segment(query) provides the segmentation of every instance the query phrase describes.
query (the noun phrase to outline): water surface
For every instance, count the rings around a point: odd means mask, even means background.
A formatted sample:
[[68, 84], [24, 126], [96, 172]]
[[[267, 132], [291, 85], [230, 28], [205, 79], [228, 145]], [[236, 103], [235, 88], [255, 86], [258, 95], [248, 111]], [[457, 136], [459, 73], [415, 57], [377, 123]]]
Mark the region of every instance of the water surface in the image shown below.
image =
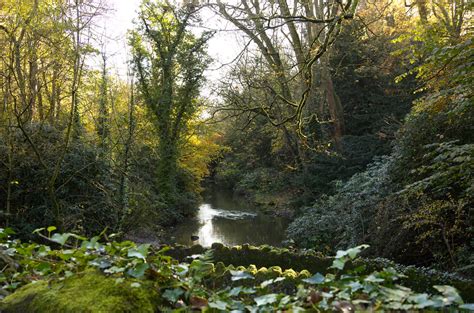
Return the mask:
[[178, 225], [174, 231], [169, 236], [171, 242], [189, 245], [193, 243], [190, 236], [195, 235], [199, 236], [199, 240], [194, 242], [207, 247], [216, 242], [222, 243], [229, 246], [247, 243], [255, 245], [267, 244], [277, 246], [281, 245], [288, 222], [286, 219], [263, 214], [248, 205], [244, 199], [235, 198], [231, 194], [221, 191], [217, 191], [205, 197], [205, 201], [200, 206], [196, 216]]

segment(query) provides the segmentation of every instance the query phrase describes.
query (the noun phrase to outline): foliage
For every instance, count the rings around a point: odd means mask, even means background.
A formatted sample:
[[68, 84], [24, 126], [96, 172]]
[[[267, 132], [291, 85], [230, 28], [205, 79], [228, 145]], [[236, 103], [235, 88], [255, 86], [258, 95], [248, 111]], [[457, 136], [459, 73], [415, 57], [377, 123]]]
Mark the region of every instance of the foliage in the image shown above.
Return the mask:
[[133, 62], [142, 98], [152, 116], [158, 140], [157, 149], [159, 160], [156, 165], [157, 182], [161, 196], [170, 207], [170, 210], [186, 215], [187, 213], [178, 202], [182, 199], [177, 181], [178, 161], [183, 153], [180, 143], [186, 136], [189, 131], [190, 122], [195, 116], [202, 101], [199, 97], [199, 92], [204, 80], [203, 73], [209, 61], [206, 51], [206, 44], [212, 33], [205, 32], [200, 36], [195, 36], [189, 29], [191, 22], [198, 18], [195, 9], [191, 6], [184, 5], [179, 7], [166, 3], [144, 0], [141, 6], [139, 23], [136, 30], [130, 33], [129, 43], [132, 49]]
[[[406, 28], [407, 18], [402, 8], [394, 4], [385, 6], [374, 4], [367, 4], [364, 8], [360, 8], [357, 19], [346, 23], [334, 44], [326, 55], [329, 69], [335, 92], [341, 104], [344, 128], [337, 146], [330, 136], [334, 131], [334, 118], [327, 112], [321, 113], [327, 91], [324, 86], [325, 79], [324, 68], [315, 68], [315, 85], [307, 113], [315, 114], [319, 117], [305, 121], [304, 133], [315, 135], [307, 138], [309, 146], [319, 149], [310, 149], [299, 147], [301, 163], [296, 165], [291, 150], [291, 137], [285, 137], [285, 129], [273, 126], [264, 118], [252, 116], [251, 112], [244, 112], [239, 115], [233, 112], [240, 110], [239, 101], [253, 101], [257, 107], [269, 99], [259, 95], [265, 92], [263, 88], [254, 88], [255, 92], [241, 92], [239, 96], [226, 98], [225, 108], [231, 110], [233, 115], [227, 119], [224, 129], [224, 140], [231, 150], [218, 166], [216, 179], [219, 183], [236, 182], [247, 180], [247, 176], [269, 167], [278, 169], [279, 172], [291, 171], [291, 175], [281, 175], [275, 178], [292, 191], [293, 202], [298, 208], [310, 205], [324, 194], [333, 194], [336, 190], [334, 181], [346, 180], [358, 172], [362, 171], [378, 156], [390, 154], [392, 141], [405, 115], [409, 112], [410, 104], [417, 96], [413, 94], [415, 83], [414, 74], [397, 84], [394, 81], [397, 76], [414, 67], [405, 56], [394, 54], [403, 44], [391, 42]], [[271, 79], [265, 68], [258, 68], [252, 64], [243, 64], [228, 75], [248, 75], [246, 83], [253, 87], [247, 80], [265, 81]], [[241, 89], [223, 86], [224, 96], [229, 96]], [[251, 62], [245, 58], [240, 63]], [[246, 185], [245, 181], [236, 184]], [[274, 193], [280, 193], [275, 188]], [[390, 18], [395, 19], [391, 24]], [[291, 89], [299, 90], [296, 86]], [[244, 131], [237, 132], [236, 128]]]
[[310, 207], [306, 209], [302, 215], [290, 224], [288, 231], [288, 237], [301, 246], [314, 248], [319, 251], [332, 252], [338, 248], [344, 248], [362, 243], [368, 239], [370, 225], [372, 225], [375, 212], [374, 206], [390, 192], [391, 188], [388, 173], [392, 160], [388, 158], [384, 158], [370, 165], [366, 171], [356, 174], [345, 183], [340, 185], [337, 191], [334, 195], [323, 197]]
[[[330, 249], [336, 246], [347, 247], [355, 244], [354, 239], [371, 244], [369, 253], [394, 259], [400, 262], [415, 264], [433, 264], [444, 269], [454, 269], [467, 275], [472, 275], [472, 260], [473, 229], [472, 220], [473, 153], [472, 144], [474, 140], [472, 128], [474, 113], [472, 89], [472, 30], [467, 22], [459, 28], [457, 33], [452, 33], [447, 24], [438, 15], [406, 30], [395, 43], [401, 45], [401, 51], [391, 57], [405, 55], [415, 67], [402, 76], [402, 83], [410, 83], [413, 75], [417, 75], [419, 92], [412, 109], [396, 136], [393, 149], [384, 166], [378, 167], [376, 162], [361, 173], [355, 175], [337, 188], [333, 196], [323, 198], [313, 204], [290, 226], [288, 234], [298, 244], [319, 249]], [[470, 5], [458, 9], [451, 17], [456, 18], [461, 11], [472, 12]], [[442, 10], [443, 6], [438, 2], [436, 9]], [[445, 10], [453, 10], [453, 6], [445, 6]]]
[[[8, 197], [6, 188], [0, 189], [0, 200], [2, 220], [8, 221], [23, 236], [29, 236], [33, 230], [43, 225], [54, 221], [53, 206], [47, 192], [47, 188], [51, 173], [48, 169], [54, 167], [62, 147], [62, 131], [48, 125], [34, 124], [25, 129], [31, 133], [31, 138], [47, 167], [43, 167], [35, 154], [31, 152], [30, 144], [24, 140], [23, 134], [19, 131], [10, 134], [10, 143], [0, 139], [0, 185], [7, 187], [10, 183], [10, 194]], [[64, 210], [62, 214], [66, 228], [77, 232], [88, 234], [100, 232], [107, 227], [113, 228], [117, 226], [117, 208], [113, 197], [114, 191], [113, 186], [102, 184], [104, 177], [114, 178], [111, 174], [111, 167], [103, 161], [96, 159], [97, 151], [94, 147], [81, 140], [77, 139], [73, 143], [64, 158], [56, 188], [56, 194]], [[10, 165], [7, 158], [11, 144], [14, 148], [15, 159]], [[10, 205], [10, 213], [2, 209]]]
[[[392, 268], [366, 275], [359, 274], [359, 269], [345, 270], [346, 263], [355, 259], [366, 246], [361, 246], [344, 251], [338, 251], [330, 268], [333, 272], [323, 275], [318, 273], [303, 279], [288, 292], [278, 291], [278, 286], [291, 278], [280, 276], [257, 283], [254, 272], [244, 269], [217, 269], [211, 262], [212, 255], [206, 254], [195, 259], [190, 263], [179, 263], [164, 254], [166, 248], [156, 251], [148, 245], [138, 246], [131, 242], [113, 242], [101, 243], [98, 237], [88, 239], [71, 234], [62, 234], [54, 233], [54, 227], [36, 232], [47, 232], [43, 235], [61, 246], [58, 250], [46, 245], [26, 244], [9, 238], [10, 230], [2, 229], [0, 233], [2, 260], [8, 260], [7, 270], [2, 272], [1, 281], [3, 293], [8, 293], [34, 279], [41, 287], [41, 281], [48, 280], [53, 286], [59, 281], [63, 281], [68, 291], [75, 277], [78, 285], [82, 279], [93, 279], [87, 274], [81, 278], [81, 272], [96, 269], [119, 284], [140, 288], [143, 284], [159, 291], [154, 300], [162, 310], [178, 309], [182, 310], [201, 309], [205, 311], [220, 310], [248, 310], [252, 311], [285, 310], [296, 310], [327, 311], [344, 308], [357, 309], [417, 309], [470, 308], [472, 304], [464, 304], [455, 288], [448, 286], [434, 286], [439, 294], [415, 293], [411, 289], [395, 284], [402, 277]], [[36, 289], [28, 285], [3, 299], [0, 306], [8, 311], [9, 305], [18, 305], [18, 298], [22, 300], [22, 295]], [[230, 273], [231, 285], [217, 288], [207, 283]], [[40, 286], [31, 295], [37, 294], [40, 300], [44, 292], [51, 292], [49, 288], [43, 291]], [[105, 284], [98, 279], [98, 286]], [[94, 291], [94, 286], [88, 286]]]

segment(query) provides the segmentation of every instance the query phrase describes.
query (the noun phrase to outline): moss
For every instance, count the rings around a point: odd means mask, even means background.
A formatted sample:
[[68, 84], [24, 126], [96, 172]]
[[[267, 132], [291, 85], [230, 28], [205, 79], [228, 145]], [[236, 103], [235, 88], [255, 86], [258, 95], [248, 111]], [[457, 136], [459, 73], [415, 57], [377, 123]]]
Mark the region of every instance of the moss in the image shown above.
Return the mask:
[[[230, 248], [221, 244], [213, 244], [212, 248], [214, 262], [222, 262], [226, 265], [242, 266], [247, 267], [253, 263], [259, 269], [256, 276], [269, 279], [276, 275], [273, 271], [267, 272], [265, 268], [277, 265], [285, 270], [291, 269], [295, 271], [301, 271], [298, 278], [301, 279], [311, 277], [310, 273], [326, 273], [328, 268], [332, 263], [333, 259], [325, 256], [321, 253], [310, 250], [291, 250], [279, 248], [275, 248], [267, 245], [256, 247], [248, 245], [237, 246]], [[474, 301], [474, 285], [472, 280], [465, 280], [455, 277], [447, 277], [418, 268], [405, 267], [386, 260], [370, 259], [362, 259], [353, 263], [349, 262], [346, 266], [347, 269], [353, 269], [362, 265], [366, 268], [362, 273], [368, 273], [381, 270], [388, 267], [393, 267], [398, 271], [408, 276], [400, 282], [418, 292], [428, 292], [427, 286], [438, 285], [453, 285], [459, 290], [463, 299], [470, 302]], [[167, 253], [181, 261], [185, 259], [185, 256], [190, 255], [189, 251], [180, 247], [176, 248], [174, 247]], [[265, 272], [260, 270], [264, 268]]]
[[248, 272], [249, 272], [253, 275], [255, 275], [256, 274], [258, 270], [256, 266], [252, 264], [252, 266], [251, 264], [248, 268]]
[[223, 262], [219, 262], [215, 264], [215, 274], [217, 275], [221, 275], [226, 271], [226, 267]]
[[189, 253], [191, 253], [192, 255], [201, 254], [202, 254], [207, 250], [200, 245], [198, 243], [197, 245], [193, 245], [193, 246], [189, 248]]
[[216, 250], [220, 250], [225, 247], [224, 246], [222, 243], [221, 243], [214, 243], [211, 245], [211, 249]]
[[7, 313], [40, 312], [49, 313], [60, 312], [62, 313], [75, 312], [155, 312], [158, 305], [158, 294], [151, 285], [141, 282], [139, 287], [131, 287], [131, 281], [127, 281], [117, 284], [114, 278], [109, 278], [97, 272], [90, 271], [85, 273], [76, 275], [61, 281], [53, 281], [50, 283], [43, 281], [28, 284], [7, 297], [0, 303], [0, 311]]
[[283, 277], [288, 278], [296, 279], [298, 277], [298, 273], [291, 269], [288, 269], [283, 272]]
[[301, 270], [303, 271], [299, 272], [299, 274], [298, 278], [302, 279], [309, 278], [311, 276], [310, 272], [306, 270]]

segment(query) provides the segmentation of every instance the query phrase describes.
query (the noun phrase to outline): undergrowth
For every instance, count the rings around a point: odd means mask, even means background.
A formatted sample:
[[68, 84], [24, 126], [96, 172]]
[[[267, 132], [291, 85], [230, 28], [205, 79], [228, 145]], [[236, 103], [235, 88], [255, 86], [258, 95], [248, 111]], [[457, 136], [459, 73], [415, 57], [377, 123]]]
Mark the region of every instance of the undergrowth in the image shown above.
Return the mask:
[[212, 251], [199, 255], [194, 255], [191, 262], [180, 262], [165, 254], [169, 247], [156, 249], [147, 244], [138, 245], [129, 241], [117, 242], [103, 234], [90, 239], [70, 233], [57, 233], [55, 226], [35, 232], [50, 244], [26, 243], [10, 238], [13, 233], [10, 229], [0, 229], [0, 276], [1, 296], [0, 308], [8, 305], [9, 301], [21, 287], [30, 283], [47, 281], [52, 285], [81, 275], [92, 270], [99, 271], [104, 278], [131, 287], [147, 286], [155, 299], [156, 306], [155, 311], [172, 311], [181, 312], [195, 310], [210, 312], [216, 311], [257, 312], [284, 311], [335, 311], [412, 310], [474, 310], [474, 304], [465, 304], [454, 287], [443, 285], [433, 286], [436, 293], [418, 293], [396, 283], [404, 276], [392, 267], [366, 274], [363, 267], [351, 268], [346, 265], [357, 259], [360, 252], [368, 246], [363, 245], [343, 251], [338, 251], [326, 274], [288, 271], [275, 271], [273, 276], [260, 276], [261, 271], [254, 266], [244, 267], [223, 266], [213, 263]]

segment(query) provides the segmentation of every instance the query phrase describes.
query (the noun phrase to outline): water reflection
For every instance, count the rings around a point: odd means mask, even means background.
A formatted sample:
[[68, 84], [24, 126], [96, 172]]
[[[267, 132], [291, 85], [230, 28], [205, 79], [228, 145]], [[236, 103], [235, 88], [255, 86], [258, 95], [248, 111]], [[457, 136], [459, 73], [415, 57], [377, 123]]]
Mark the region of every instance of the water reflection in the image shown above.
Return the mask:
[[210, 246], [213, 242], [218, 242], [228, 245], [236, 245], [246, 243], [257, 245], [263, 244], [280, 245], [284, 237], [284, 232], [288, 224], [285, 219], [265, 215], [257, 214], [239, 201], [224, 193], [218, 193], [207, 199], [206, 203], [202, 204], [195, 219], [191, 219], [179, 225], [170, 237], [171, 241], [188, 245], [192, 244], [191, 235], [195, 235], [199, 236], [198, 243], [204, 246]]

